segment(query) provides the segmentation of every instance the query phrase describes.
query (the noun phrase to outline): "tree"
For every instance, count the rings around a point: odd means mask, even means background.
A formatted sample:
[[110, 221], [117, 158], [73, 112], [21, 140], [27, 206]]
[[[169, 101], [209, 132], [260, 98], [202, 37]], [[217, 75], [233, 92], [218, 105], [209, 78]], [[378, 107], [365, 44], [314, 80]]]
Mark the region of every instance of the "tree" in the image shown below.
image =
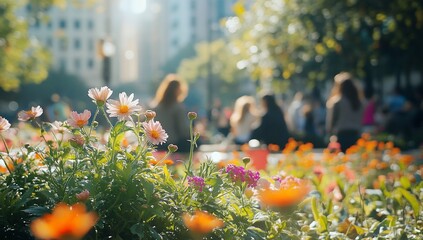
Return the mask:
[[43, 46], [35, 38], [31, 38], [28, 31], [30, 22], [39, 23], [49, 19], [45, 11], [54, 6], [63, 8], [70, 4], [76, 7], [87, 7], [91, 6], [99, 0], [89, 0], [85, 1], [75, 0], [0, 0], [0, 89], [7, 91], [18, 91], [22, 84], [39, 83], [47, 78], [51, 60], [50, 52]]
[[421, 44], [423, 40], [423, 1], [409, 1], [394, 0], [382, 1], [354, 0], [343, 1], [329, 0], [257, 0], [247, 9], [240, 0], [236, 5], [236, 11], [237, 16], [227, 19], [225, 23], [233, 43], [241, 53], [248, 53], [246, 59], [251, 74], [255, 79], [270, 81], [279, 78], [290, 80], [306, 79], [314, 82], [331, 78], [336, 73], [343, 70], [350, 71], [363, 78], [371, 81], [377, 65], [381, 74], [392, 74], [392, 66], [399, 61], [405, 60], [404, 66], [398, 70], [404, 75], [413, 70], [423, 71], [421, 55], [423, 51]]
[[[218, 92], [220, 97], [231, 101], [240, 95], [240, 94], [248, 92], [248, 89], [242, 89], [242, 88], [248, 80], [248, 76], [240, 61], [240, 56], [233, 53], [233, 49], [221, 38], [210, 43], [204, 42], [197, 44], [195, 48], [196, 52], [195, 57], [183, 60], [178, 69], [178, 74], [184, 79], [189, 82], [199, 81], [204, 83], [206, 92], [209, 96], [208, 103], [210, 104], [215, 96], [214, 93]], [[234, 91], [235, 88], [238, 91]]]
[[0, 88], [9, 91], [13, 90], [16, 91], [22, 83], [38, 83], [44, 80], [47, 76], [49, 61], [50, 57], [46, 50], [34, 39], [30, 39], [28, 32], [28, 23], [22, 18], [16, 15], [18, 8], [23, 6], [26, 1], [4, 0], [0, 4]]

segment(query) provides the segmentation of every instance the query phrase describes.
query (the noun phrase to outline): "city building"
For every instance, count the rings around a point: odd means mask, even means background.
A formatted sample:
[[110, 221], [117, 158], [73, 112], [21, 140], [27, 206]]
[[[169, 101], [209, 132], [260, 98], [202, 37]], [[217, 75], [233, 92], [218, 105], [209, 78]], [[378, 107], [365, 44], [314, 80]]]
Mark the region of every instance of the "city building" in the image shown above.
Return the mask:
[[[232, 5], [236, 0], [97, 0], [92, 4], [78, 5], [71, 1], [64, 7], [54, 6], [47, 10], [45, 20], [32, 20], [30, 26], [30, 32], [31, 36], [42, 42], [52, 53], [52, 70], [61, 71], [71, 74], [77, 75], [86, 81], [89, 86], [100, 86], [105, 84], [114, 85], [133, 82], [141, 84], [148, 84], [154, 81], [159, 81], [166, 73], [162, 71], [162, 66], [186, 47], [202, 41], [209, 41], [222, 36], [220, 22], [221, 18], [232, 15]], [[28, 16], [31, 12], [31, 3], [22, 11]]]

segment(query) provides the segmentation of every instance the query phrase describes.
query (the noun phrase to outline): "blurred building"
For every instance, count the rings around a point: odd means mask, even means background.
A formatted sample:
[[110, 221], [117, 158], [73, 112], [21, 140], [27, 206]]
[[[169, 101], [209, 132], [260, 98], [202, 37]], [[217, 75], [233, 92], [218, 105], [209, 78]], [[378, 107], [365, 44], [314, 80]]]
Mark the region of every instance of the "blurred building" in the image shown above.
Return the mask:
[[41, 18], [31, 18], [32, 10], [33, 5], [29, 4], [22, 10], [22, 14], [29, 15], [30, 22], [29, 29], [31, 37], [43, 43], [52, 53], [52, 69], [55, 70], [77, 75], [86, 81], [89, 86], [96, 86], [102, 84], [102, 60], [98, 52], [98, 46], [99, 40], [105, 37], [105, 30], [104, 11], [100, 6], [84, 7], [70, 4], [64, 8], [54, 7], [46, 10], [46, 16]]
[[[166, 73], [162, 71], [162, 67], [165, 63], [179, 54], [184, 48], [202, 41], [208, 41], [222, 36], [220, 22], [221, 18], [232, 15], [232, 5], [237, 0], [97, 0], [94, 4], [83, 6], [76, 5], [69, 1], [66, 7], [61, 8], [56, 6], [47, 10], [47, 17], [45, 21], [35, 20], [30, 23], [30, 34], [45, 45], [51, 52], [53, 57], [52, 68], [55, 70], [77, 75], [86, 81], [89, 86], [103, 86], [105, 79], [111, 85], [135, 82], [146, 85], [152, 81], [161, 79]], [[23, 14], [30, 14], [32, 5], [28, 4]]]

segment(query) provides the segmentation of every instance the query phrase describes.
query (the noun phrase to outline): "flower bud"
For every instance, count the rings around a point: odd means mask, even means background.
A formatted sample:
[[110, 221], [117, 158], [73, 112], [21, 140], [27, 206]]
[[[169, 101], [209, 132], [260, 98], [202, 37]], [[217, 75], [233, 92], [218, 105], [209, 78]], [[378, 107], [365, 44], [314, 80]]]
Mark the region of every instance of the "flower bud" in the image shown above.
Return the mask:
[[246, 165], [251, 161], [250, 157], [243, 157], [242, 160], [245, 165]]
[[177, 151], [178, 150], [178, 146], [173, 144], [169, 144], [168, 147], [169, 152], [173, 153]]
[[150, 120], [154, 119], [155, 115], [156, 117], [156, 112], [151, 110], [147, 110], [145, 113], [146, 121], [150, 121]]
[[197, 118], [197, 113], [193, 112], [189, 112], [188, 115], [187, 114], [189, 120], [193, 120]]
[[98, 127], [98, 122], [97, 121], [93, 121], [92, 124], [93, 127], [96, 128]]
[[69, 141], [71, 145], [72, 146], [76, 148], [77, 147], [82, 147], [85, 142], [84, 138], [80, 135], [74, 135]]
[[85, 189], [86, 190], [84, 190], [81, 192], [77, 194], [76, 195], [77, 200], [81, 202], [86, 202], [84, 201], [88, 200], [89, 196], [90, 196], [90, 192], [89, 191]]
[[194, 141], [197, 141], [200, 137], [200, 133], [199, 132], [195, 132], [194, 135]]

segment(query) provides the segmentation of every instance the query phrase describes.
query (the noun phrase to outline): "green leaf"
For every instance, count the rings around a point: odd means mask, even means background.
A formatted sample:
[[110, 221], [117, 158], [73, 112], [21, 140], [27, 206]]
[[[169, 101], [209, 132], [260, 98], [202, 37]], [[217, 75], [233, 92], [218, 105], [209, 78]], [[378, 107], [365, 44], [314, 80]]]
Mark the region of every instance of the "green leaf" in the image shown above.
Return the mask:
[[400, 182], [402, 186], [406, 189], [409, 189], [411, 185], [411, 183], [409, 179], [407, 177], [403, 176], [400, 178]]
[[416, 217], [417, 218], [419, 216], [420, 204], [416, 197], [411, 193], [405, 189], [401, 188], [398, 188], [398, 189], [404, 197], [410, 204], [413, 210], [414, 214]]
[[150, 202], [152, 198], [154, 191], [154, 184], [150, 182], [143, 178], [141, 179], [140, 179], [142, 186], [143, 184], [144, 192], [145, 196], [148, 202]]
[[262, 229], [252, 226], [251, 226], [247, 228], [247, 237], [244, 239], [265, 239], [266, 234]]
[[361, 235], [365, 234], [366, 230], [358, 226], [354, 225], [355, 229], [357, 233], [357, 234]]
[[32, 206], [28, 208], [23, 210], [22, 211], [31, 215], [38, 216], [42, 216], [44, 214], [49, 212], [49, 209], [45, 207], [41, 206]]
[[313, 216], [315, 221], [318, 221], [319, 215], [320, 215], [317, 204], [317, 199], [316, 197], [312, 197], [311, 204]]

